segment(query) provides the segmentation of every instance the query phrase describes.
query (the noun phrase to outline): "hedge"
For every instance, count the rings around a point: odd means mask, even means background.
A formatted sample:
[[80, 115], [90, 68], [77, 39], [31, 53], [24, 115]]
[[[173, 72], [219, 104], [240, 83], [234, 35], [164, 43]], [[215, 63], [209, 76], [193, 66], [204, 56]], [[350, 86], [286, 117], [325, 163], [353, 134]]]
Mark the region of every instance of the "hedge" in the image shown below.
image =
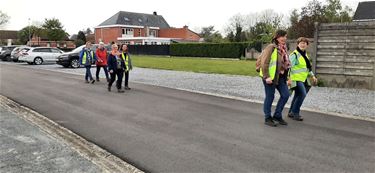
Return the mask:
[[261, 47], [262, 43], [258, 42], [241, 42], [239, 43], [174, 43], [170, 45], [170, 52], [171, 56], [177, 56], [200, 57], [204, 57], [227, 58], [239, 58], [242, 56], [244, 56], [245, 50], [247, 47], [251, 48], [255, 48], [256, 50], [261, 51]]

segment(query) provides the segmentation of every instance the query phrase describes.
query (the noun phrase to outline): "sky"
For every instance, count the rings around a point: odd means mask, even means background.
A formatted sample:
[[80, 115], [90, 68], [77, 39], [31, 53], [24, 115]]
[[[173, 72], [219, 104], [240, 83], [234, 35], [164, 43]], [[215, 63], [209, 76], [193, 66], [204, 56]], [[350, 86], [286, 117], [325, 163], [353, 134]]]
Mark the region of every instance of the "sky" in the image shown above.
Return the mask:
[[[120, 11], [126, 11], [152, 14], [154, 11], [163, 16], [170, 26], [175, 27], [180, 27], [187, 25], [191, 29], [198, 32], [201, 27], [213, 25], [215, 29], [223, 33], [225, 28], [228, 24], [229, 19], [236, 14], [242, 14], [244, 15], [252, 13], [260, 12], [267, 9], [272, 9], [276, 12], [284, 14], [284, 16], [288, 16], [293, 9], [299, 9], [307, 4], [308, 0], [287, 0], [283, 1], [277, 0], [191, 0], [187, 1], [177, 0], [144, 0], [136, 1], [118, 0], [114, 1], [102, 0], [93, 0], [89, 1], [77, 0], [53, 1], [55, 0], [1, 0], [0, 6], [0, 10], [10, 16], [10, 22], [1, 29], [15, 30], [19, 30], [30, 24], [39, 24], [43, 22], [45, 18], [57, 18], [63, 24], [64, 28], [70, 35], [78, 33], [79, 30], [83, 30], [87, 28], [93, 28]], [[342, 4], [347, 5], [355, 11], [360, 0], [341, 0]]]

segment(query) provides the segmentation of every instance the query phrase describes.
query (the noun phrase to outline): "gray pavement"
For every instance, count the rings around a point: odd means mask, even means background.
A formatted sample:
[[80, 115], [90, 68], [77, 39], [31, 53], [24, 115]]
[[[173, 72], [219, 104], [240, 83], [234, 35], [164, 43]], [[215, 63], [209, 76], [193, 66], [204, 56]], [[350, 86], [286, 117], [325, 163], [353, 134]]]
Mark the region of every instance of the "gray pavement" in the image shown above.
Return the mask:
[[8, 97], [39, 112], [54, 121], [114, 154], [135, 166], [147, 172], [375, 172], [375, 139], [374, 122], [350, 119], [303, 111], [305, 122], [298, 122], [287, 120], [290, 125], [274, 128], [265, 126], [260, 104], [252, 103], [153, 86], [136, 83], [132, 84], [133, 89], [123, 94], [107, 92], [105, 83], [85, 84], [81, 76], [0, 64], [1, 74], [0, 94]]
[[87, 160], [62, 142], [54, 138], [48, 134], [42, 131], [37, 127], [30, 124], [19, 116], [9, 111], [0, 105], [0, 172], [4, 173], [9, 172], [15, 173], [32, 172], [43, 172], [47, 173], [54, 172], [68, 172], [72, 173], [89, 172], [103, 172], [99, 168], [90, 161]]
[[[194, 91], [238, 97], [246, 99], [250, 99], [255, 101], [262, 102], [264, 99], [263, 85], [258, 77], [236, 76], [231, 75], [209, 74], [163, 70], [139, 68], [135, 68], [131, 73], [131, 82], [134, 82], [166, 87], [184, 89]], [[318, 110], [324, 112], [329, 112], [357, 117], [370, 118], [375, 120], [375, 91], [356, 89], [313, 87], [306, 98], [302, 107], [311, 110]], [[77, 69], [65, 68], [58, 65], [50, 65], [32, 66], [25, 64], [19, 64], [22, 66], [30, 68], [45, 69], [67, 73], [84, 75], [84, 68]], [[92, 69], [93, 75], [96, 69]], [[104, 77], [103, 72], [100, 76]], [[292, 99], [289, 99], [289, 105]]]

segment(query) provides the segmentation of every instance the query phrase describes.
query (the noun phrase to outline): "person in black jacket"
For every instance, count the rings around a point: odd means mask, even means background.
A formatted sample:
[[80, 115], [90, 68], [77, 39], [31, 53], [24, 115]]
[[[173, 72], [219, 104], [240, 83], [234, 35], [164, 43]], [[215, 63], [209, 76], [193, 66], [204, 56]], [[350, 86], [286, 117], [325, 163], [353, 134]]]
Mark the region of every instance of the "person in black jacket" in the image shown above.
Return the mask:
[[108, 70], [110, 74], [110, 80], [108, 84], [108, 91], [111, 91], [111, 87], [117, 76], [117, 88], [119, 93], [123, 93], [124, 91], [121, 86], [122, 84], [122, 80], [125, 69], [126, 71], [125, 63], [122, 57], [121, 58], [121, 54], [118, 50], [118, 46], [115, 44], [112, 45], [112, 50], [108, 57]]

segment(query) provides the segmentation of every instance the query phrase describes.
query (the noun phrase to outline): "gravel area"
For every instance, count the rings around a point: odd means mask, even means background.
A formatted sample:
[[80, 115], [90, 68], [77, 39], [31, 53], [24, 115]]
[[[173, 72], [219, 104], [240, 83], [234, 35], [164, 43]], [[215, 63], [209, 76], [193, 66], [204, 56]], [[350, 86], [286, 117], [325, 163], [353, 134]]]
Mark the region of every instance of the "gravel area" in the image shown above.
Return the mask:
[[[254, 100], [263, 101], [264, 97], [264, 92], [263, 85], [259, 77], [236, 76], [232, 75], [209, 74], [163, 70], [140, 68], [135, 68], [130, 75], [130, 83], [135, 82], [159, 86], [197, 91], [223, 95], [239, 97]], [[326, 112], [330, 112], [354, 116], [357, 116], [375, 119], [375, 91], [368, 90], [350, 89], [319, 87], [313, 87], [306, 98], [302, 107]], [[46, 69], [68, 73], [84, 75], [84, 68], [77, 69], [63, 68], [58, 65], [29, 66], [25, 64], [19, 64], [34, 68]], [[288, 104], [293, 100], [290, 97]], [[275, 99], [275, 103], [278, 99], [278, 95]], [[95, 73], [95, 68], [91, 70]], [[104, 77], [103, 72], [100, 76]]]

